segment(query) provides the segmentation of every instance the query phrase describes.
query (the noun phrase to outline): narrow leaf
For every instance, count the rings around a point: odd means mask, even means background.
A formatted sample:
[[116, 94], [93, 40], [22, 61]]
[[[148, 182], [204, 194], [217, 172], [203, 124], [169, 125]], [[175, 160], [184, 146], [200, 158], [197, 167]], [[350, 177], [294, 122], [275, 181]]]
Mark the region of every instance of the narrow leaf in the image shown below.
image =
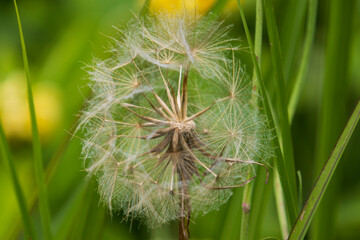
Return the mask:
[[317, 0], [309, 0], [308, 13], [307, 27], [304, 48], [299, 71], [298, 71], [295, 82], [295, 85], [291, 94], [288, 106], [289, 121], [292, 121], [301, 92], [302, 91], [309, 64], [310, 53], [312, 48], [314, 36], [315, 34], [316, 24], [317, 4]]
[[19, 180], [16, 171], [13, 161], [13, 160], [3, 129], [1, 121], [0, 123], [0, 149], [2, 153], [2, 156], [5, 161], [6, 165], [9, 167], [11, 178], [13, 185], [17, 201], [19, 206], [26, 235], [27, 235], [26, 238], [37, 239], [28, 209], [26, 205], [26, 202], [24, 194], [21, 188]]
[[291, 73], [296, 69], [298, 69], [297, 57], [296, 51], [299, 44], [302, 40], [302, 34], [304, 27], [304, 21], [306, 13], [307, 0], [301, 1], [287, 1], [287, 8], [283, 11], [285, 11], [285, 16], [281, 19], [282, 21], [280, 25], [282, 26], [280, 35], [280, 39], [282, 43], [282, 47], [284, 55], [284, 73], [285, 79], [289, 85], [287, 85], [288, 93], [293, 84], [294, 80], [296, 80], [291, 77], [295, 76]]
[[[257, 58], [258, 65], [261, 66], [262, 52], [262, 40], [263, 26], [263, 7], [262, 0], [256, 0], [256, 18], [255, 29], [254, 52]], [[253, 88], [252, 95], [252, 100], [251, 100], [253, 104], [258, 105], [259, 85], [256, 73], [256, 71], [255, 67], [254, 67], [252, 79], [252, 84]]]
[[[297, 198], [297, 191], [295, 167], [294, 160], [292, 140], [289, 122], [288, 120], [287, 103], [287, 98], [285, 88], [285, 84], [283, 68], [282, 64], [280, 43], [279, 39], [277, 26], [273, 6], [271, 0], [264, 0], [264, 10], [266, 18], [268, 34], [270, 43], [271, 56], [274, 72], [274, 77], [273, 81], [276, 94], [278, 101], [276, 101], [277, 117], [276, 129], [278, 137], [280, 138], [280, 144], [283, 155], [282, 163], [278, 162], [280, 180], [283, 188], [284, 194], [288, 191], [290, 191], [290, 200], [285, 196], [288, 217], [292, 225], [295, 222], [298, 211]], [[284, 186], [288, 184], [288, 187]]]
[[[262, 96], [261, 100], [264, 108], [264, 111], [267, 116], [269, 120], [269, 125], [271, 129], [280, 128], [280, 126], [275, 127], [274, 116], [274, 112], [271, 111], [271, 100], [266, 90], [264, 81], [261, 74], [259, 64], [257, 60], [257, 56], [255, 55], [253, 42], [252, 41], [245, 16], [239, 0], [237, 0], [241, 18], [249, 46], [252, 60], [255, 69], [256, 77], [258, 81], [260, 92]], [[296, 216], [296, 211], [297, 207], [295, 197], [291, 194], [292, 192], [288, 174], [286, 170], [285, 164], [282, 153], [279, 146], [279, 137], [274, 139], [273, 143], [277, 158], [277, 165], [282, 185], [284, 192], [284, 198], [294, 220], [295, 222]]]
[[[323, 40], [327, 39], [324, 49], [324, 69], [322, 69], [322, 83], [320, 92], [321, 98], [319, 105], [319, 115], [316, 130], [316, 135], [315, 158], [313, 162], [313, 181], [316, 180], [338, 139], [343, 127], [346, 123], [347, 117], [346, 109], [349, 98], [351, 77], [351, 57], [353, 53], [352, 45], [356, 35], [354, 30], [359, 28], [354, 24], [359, 15], [357, 5], [358, 1], [344, 1], [332, 0], [328, 2], [326, 34]], [[334, 219], [337, 214], [333, 211], [329, 211], [329, 208], [338, 206], [340, 200], [339, 196], [341, 177], [342, 173], [337, 174], [339, 180], [333, 182], [322, 200], [323, 204], [320, 205], [316, 215], [314, 217], [310, 235], [312, 239], [332, 239], [336, 233]]]
[[90, 201], [85, 197], [89, 195], [89, 181], [81, 182], [74, 191], [72, 196], [71, 196], [66, 204], [65, 203], [62, 210], [62, 214], [59, 221], [58, 228], [56, 228], [55, 233], [54, 240], [61, 240], [68, 239], [70, 233], [74, 230], [75, 220], [78, 216], [84, 206], [84, 203]]
[[290, 234], [289, 240], [299, 239], [303, 239], [306, 233], [311, 222], [313, 216], [316, 211], [319, 204], [326, 190], [331, 179], [344, 151], [353, 132], [359, 120], [360, 116], [360, 101], [359, 101], [347, 124], [340, 137], [333, 151], [321, 172], [297, 220]]
[[266, 218], [267, 210], [269, 206], [270, 199], [272, 195], [273, 177], [270, 177], [268, 183], [264, 184], [266, 180], [266, 170], [262, 168], [257, 168], [257, 176], [254, 183], [254, 188], [253, 193], [251, 214], [249, 226], [249, 230], [248, 239], [260, 239], [260, 236], [262, 227]]
[[18, 9], [17, 5], [16, 0], [14, 0], [14, 4], [18, 23], [20, 37], [24, 66], [27, 82], [28, 101], [31, 121], [32, 135], [33, 151], [36, 181], [39, 189], [39, 205], [42, 225], [42, 229], [44, 233], [44, 238], [51, 240], [50, 218], [50, 214], [47, 197], [44, 177], [44, 173], [42, 159], [41, 147], [37, 124], [33, 97], [30, 78], [30, 74], [27, 56], [24, 38]]
[[[243, 240], [249, 239], [249, 234], [250, 214], [252, 214], [252, 210], [253, 194], [255, 183], [251, 181], [249, 184], [245, 185], [243, 195], [242, 204], [242, 208], [240, 232], [240, 239]], [[256, 0], [256, 13], [255, 36], [255, 45], [254, 50], [256, 57], [257, 55], [258, 64], [261, 65], [262, 47], [262, 42], [263, 20], [263, 11], [262, 0]], [[253, 88], [251, 100], [255, 107], [258, 106], [259, 84], [256, 75], [256, 71], [254, 67], [252, 81]], [[249, 173], [251, 172], [250, 165], [249, 167]], [[256, 169], [257, 173], [259, 170], [257, 167]]]

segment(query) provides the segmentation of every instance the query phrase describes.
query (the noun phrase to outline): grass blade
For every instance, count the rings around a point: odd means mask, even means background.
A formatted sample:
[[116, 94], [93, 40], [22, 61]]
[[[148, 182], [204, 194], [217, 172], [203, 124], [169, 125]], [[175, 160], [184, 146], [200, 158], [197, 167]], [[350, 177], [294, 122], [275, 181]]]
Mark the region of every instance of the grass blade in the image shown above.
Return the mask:
[[249, 229], [250, 215], [252, 207], [252, 198], [253, 194], [254, 182], [249, 182], [251, 183], [246, 184], [244, 188], [243, 196], [242, 201], [242, 213], [241, 217], [240, 236], [240, 240], [244, 240], [248, 239], [249, 231]]
[[36, 240], [37, 239], [33, 226], [29, 212], [26, 203], [25, 197], [20, 185], [20, 184], [16, 171], [13, 161], [13, 160], [3, 129], [1, 121], [0, 123], [0, 149], [2, 153], [3, 158], [5, 161], [6, 165], [8, 165], [14, 189], [20, 210], [21, 215], [25, 232], [26, 238], [32, 239]]
[[24, 67], [27, 81], [27, 85], [28, 101], [30, 113], [32, 136], [33, 151], [35, 171], [36, 181], [39, 191], [39, 206], [41, 218], [43, 234], [46, 239], [51, 239], [50, 214], [47, 197], [44, 176], [44, 172], [43, 168], [41, 146], [36, 119], [34, 103], [31, 85], [29, 67], [26, 50], [20, 18], [16, 0], [14, 0], [14, 4], [18, 23], [20, 38], [22, 51]]
[[[256, 18], [255, 29], [254, 52], [257, 57], [257, 61], [259, 66], [261, 66], [262, 50], [262, 42], [263, 22], [263, 7], [262, 0], [256, 0]], [[258, 103], [259, 81], [257, 78], [255, 66], [254, 68], [252, 81], [252, 90], [253, 88], [252, 97], [252, 101], [257, 107]]]
[[274, 169], [274, 192], [277, 209], [277, 212], [280, 225], [281, 234], [283, 239], [286, 239], [289, 233], [289, 225], [286, 211], [284, 207], [283, 207], [285, 204], [283, 191], [279, 174], [277, 169]]
[[[249, 235], [249, 231], [250, 215], [252, 212], [252, 200], [255, 183], [251, 182], [245, 185], [243, 194], [242, 205], [242, 214], [240, 230], [240, 240], [244, 240], [248, 239]], [[256, 0], [256, 13], [255, 36], [255, 43], [254, 52], [257, 57], [258, 63], [261, 67], [262, 45], [263, 18], [263, 11], [262, 0]], [[252, 96], [251, 100], [255, 107], [258, 106], [258, 97], [259, 85], [258, 81], [256, 77], [256, 71], [254, 67], [252, 82], [253, 87]], [[251, 172], [250, 166], [248, 171]]]
[[[287, 189], [283, 187], [284, 192], [290, 191], [290, 199], [286, 200], [288, 217], [291, 224], [295, 222], [298, 211], [297, 198], [297, 191], [295, 167], [294, 163], [293, 148], [290, 127], [288, 119], [287, 104], [287, 98], [285, 88], [285, 83], [282, 62], [280, 44], [277, 26], [274, 14], [274, 11], [271, 0], [263, 0], [268, 32], [270, 43], [271, 56], [274, 70], [274, 86], [276, 94], [278, 98], [276, 106], [278, 110], [277, 118], [274, 119], [278, 122], [276, 130], [279, 138], [280, 138], [280, 145], [283, 155], [284, 172], [279, 170], [280, 179], [282, 185], [289, 185]], [[281, 175], [286, 174], [286, 179]], [[280, 163], [276, 164], [280, 167]]]
[[[342, 129], [346, 122], [349, 87], [351, 77], [350, 69], [351, 45], [355, 30], [354, 21], [359, 14], [356, 7], [359, 1], [340, 1], [333, 0], [329, 1], [328, 24], [326, 37], [325, 56], [325, 67], [321, 93], [320, 114], [317, 127], [316, 152], [313, 170], [313, 179], [316, 180], [337, 141]], [[333, 181], [329, 187], [322, 201], [313, 220], [310, 236], [314, 239], [336, 239], [335, 222], [334, 220], [336, 215], [333, 211], [328, 210], [335, 208], [339, 203], [339, 196], [341, 177], [341, 171], [334, 177], [338, 180]]]
[[266, 173], [265, 169], [258, 168], [257, 172], [257, 176], [255, 180], [254, 185], [252, 201], [252, 208], [251, 212], [250, 219], [248, 234], [248, 239], [260, 239], [261, 228], [263, 228], [266, 212], [272, 191], [273, 179], [274, 178], [270, 177], [267, 184], [263, 184], [266, 180]]
[[302, 91], [309, 64], [309, 60], [313, 42], [315, 34], [316, 25], [317, 7], [317, 0], [308, 0], [308, 15], [306, 35], [303, 54], [301, 59], [300, 68], [297, 74], [294, 87], [290, 96], [290, 101], [289, 99], [288, 107], [289, 121], [291, 122], [293, 118], [295, 111], [300, 95], [301, 91]]
[[[269, 125], [271, 129], [275, 129], [274, 114], [271, 110], [271, 100], [266, 90], [264, 81], [261, 74], [259, 65], [257, 60], [257, 56], [255, 55], [254, 48], [253, 44], [244, 13], [239, 0], [237, 0], [241, 17], [249, 46], [252, 60], [254, 66], [257, 79], [259, 84], [259, 88], [262, 96], [262, 102], [264, 109], [264, 111], [267, 116], [269, 120]], [[275, 138], [273, 142], [277, 158], [277, 165], [282, 185], [284, 192], [284, 196], [289, 213], [295, 221], [297, 214], [296, 215], [297, 210], [296, 199], [296, 194], [292, 194], [296, 188], [292, 190], [292, 186], [290, 184], [288, 173], [286, 170], [286, 165], [281, 151], [279, 145], [279, 136], [276, 140]], [[280, 126], [275, 126], [278, 128]]]
[[360, 116], [360, 101], [359, 101], [347, 124], [338, 141], [333, 151], [320, 174], [296, 222], [292, 230], [289, 238], [290, 240], [297, 239], [303, 239], [306, 233], [313, 216], [322, 198], [338, 164], [352, 134], [359, 120]]
[[303, 206], [303, 184], [302, 175], [300, 170], [298, 170], [297, 173], [299, 185], [299, 197], [298, 201], [300, 206]]
[[63, 215], [61, 218], [58, 229], [56, 229], [54, 239], [57, 240], [62, 240], [69, 239], [69, 235], [75, 228], [74, 229], [75, 221], [76, 217], [78, 217], [85, 204], [85, 203], [89, 203], [88, 199], [85, 197], [89, 197], [89, 181], [87, 180], [84, 182], [79, 184], [79, 185], [74, 192], [72, 197], [68, 200], [68, 203], [64, 206]]
[[289, 93], [289, 87], [293, 86], [293, 81], [294, 74], [291, 73], [299, 67], [296, 63], [296, 59], [297, 48], [301, 40], [304, 27], [304, 23], [306, 8], [308, 1], [304, 0], [302, 1], [287, 1], [287, 7], [285, 10], [285, 15], [282, 19], [281, 27], [280, 39], [282, 46], [284, 61], [284, 73], [285, 79], [288, 84], [287, 88]]
[[239, 238], [239, 234], [240, 228], [239, 230], [238, 224], [234, 224], [234, 223], [238, 223], [241, 221], [242, 215], [243, 214], [241, 204], [243, 193], [243, 189], [238, 188], [240, 189], [235, 189], [235, 190], [230, 200], [230, 202], [229, 207], [225, 216], [223, 219], [222, 230], [220, 235], [218, 239], [221, 240], [238, 240]]
[[[52, 178], [56, 170], [64, 152], [65, 152], [68, 147], [70, 139], [70, 137], [74, 135], [71, 133], [72, 134], [67, 134], [60, 145], [51, 158], [45, 170], [45, 182], [47, 186]], [[33, 193], [29, 196], [28, 201], [28, 205], [31, 212], [35, 207], [38, 200], [38, 191], [36, 191], [36, 187], [34, 185], [34, 189], [31, 189]], [[9, 233], [9, 236], [15, 236], [18, 234], [16, 233], [20, 231], [21, 226], [20, 225], [20, 220], [18, 217], [14, 222], [15, 227], [12, 229], [8, 229], [13, 232]], [[74, 129], [74, 126], [73, 128], [70, 129]]]

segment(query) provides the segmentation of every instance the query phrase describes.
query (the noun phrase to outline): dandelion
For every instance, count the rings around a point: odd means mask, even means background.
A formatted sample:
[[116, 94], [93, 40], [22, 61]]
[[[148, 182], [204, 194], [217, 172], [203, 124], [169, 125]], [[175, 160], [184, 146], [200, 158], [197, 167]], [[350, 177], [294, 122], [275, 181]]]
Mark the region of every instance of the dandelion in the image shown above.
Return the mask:
[[110, 58], [102, 61], [98, 60], [89, 70], [93, 95], [83, 113], [79, 128], [84, 129], [83, 152], [86, 169], [90, 175], [96, 176], [102, 201], [109, 207], [110, 212], [122, 210], [127, 218], [139, 218], [152, 228], [173, 220], [179, 220], [179, 239], [189, 239], [188, 229], [191, 217], [216, 209], [230, 198], [232, 188], [243, 186], [252, 180], [255, 176], [248, 178], [251, 166], [259, 165], [265, 168], [266, 160], [271, 154], [270, 136], [265, 117], [253, 106], [249, 104], [251, 93], [251, 84], [247, 75], [234, 55], [237, 50], [236, 39], [229, 38], [229, 28], [209, 18], [193, 18], [186, 15], [171, 16], [161, 13], [157, 16], [133, 19], [125, 29], [118, 29], [121, 36], [117, 39], [113, 39]]

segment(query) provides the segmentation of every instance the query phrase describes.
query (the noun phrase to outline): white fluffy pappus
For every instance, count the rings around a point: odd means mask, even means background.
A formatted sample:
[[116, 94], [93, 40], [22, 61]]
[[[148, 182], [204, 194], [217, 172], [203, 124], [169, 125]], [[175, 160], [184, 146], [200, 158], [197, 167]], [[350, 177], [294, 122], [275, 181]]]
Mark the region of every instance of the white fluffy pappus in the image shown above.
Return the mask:
[[97, 59], [89, 70], [91, 82], [92, 95], [83, 114], [78, 128], [84, 130], [83, 147], [83, 154], [86, 169], [91, 176], [95, 176], [99, 185], [99, 193], [103, 202], [108, 206], [111, 212], [124, 211], [126, 218], [136, 217], [143, 220], [149, 227], [155, 227], [173, 220], [179, 220], [185, 236], [188, 235], [188, 227], [191, 216], [205, 213], [217, 208], [229, 199], [232, 188], [243, 186], [253, 179], [255, 175], [249, 178], [249, 171], [254, 172], [250, 166], [258, 166], [265, 167], [267, 159], [272, 156], [271, 135], [266, 119], [257, 108], [249, 103], [251, 96], [251, 84], [249, 78], [234, 55], [238, 48], [233, 46], [236, 40], [229, 37], [229, 28], [211, 18], [192, 18], [184, 15], [170, 16], [163, 13], [156, 16], [133, 19], [120, 33], [120, 39], [113, 39], [110, 58], [101, 61]]

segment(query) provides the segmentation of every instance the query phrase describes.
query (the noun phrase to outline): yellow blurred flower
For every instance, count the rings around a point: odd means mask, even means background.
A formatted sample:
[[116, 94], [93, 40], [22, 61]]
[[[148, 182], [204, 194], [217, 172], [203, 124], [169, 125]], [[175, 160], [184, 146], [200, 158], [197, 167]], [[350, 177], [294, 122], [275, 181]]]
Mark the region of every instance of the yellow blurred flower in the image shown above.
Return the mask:
[[[166, 0], [151, 0], [150, 3], [150, 10], [154, 12], [165, 11], [172, 13], [174, 13], [185, 10], [189, 12], [196, 10], [197, 13], [201, 14], [206, 13], [216, 1], [217, 0], [170, 0], [172, 1]], [[144, 3], [144, 0], [142, 0], [139, 2]]]
[[[212, 6], [216, 3], [217, 0], [162, 0], [150, 0], [150, 10], [154, 12], [165, 11], [172, 13], [176, 13], [184, 10], [191, 13], [192, 11], [196, 10], [197, 15], [198, 14], [203, 14], [210, 10]], [[229, 12], [238, 11], [237, 4], [237, 0], [228, 0], [225, 7], [224, 8], [224, 12]], [[138, 1], [142, 4], [146, 1], [143, 0]], [[245, 0], [240, 0], [242, 4], [243, 2], [244, 4]]]
[[[2, 82], [0, 84], [0, 116], [7, 136], [11, 138], [22, 140], [31, 140], [31, 125], [27, 99], [27, 87], [24, 73], [21, 71], [14, 71]], [[33, 85], [33, 91], [36, 114], [40, 137], [45, 141], [50, 138], [60, 123], [62, 113], [60, 101], [60, 94], [58, 89], [54, 86], [49, 84], [42, 83]]]

